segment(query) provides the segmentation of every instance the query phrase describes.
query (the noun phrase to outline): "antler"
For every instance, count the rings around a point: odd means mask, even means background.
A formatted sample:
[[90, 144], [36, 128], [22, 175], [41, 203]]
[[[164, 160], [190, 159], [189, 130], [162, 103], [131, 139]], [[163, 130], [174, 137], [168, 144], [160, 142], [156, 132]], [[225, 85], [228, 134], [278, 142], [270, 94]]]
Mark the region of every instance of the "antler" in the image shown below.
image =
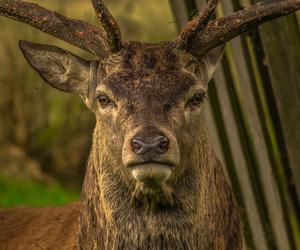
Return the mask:
[[[28, 24], [40, 30], [101, 57], [105, 57], [120, 50], [122, 45], [120, 30], [115, 20], [103, 3], [103, 0], [92, 0], [94, 8], [102, 24], [103, 28], [94, 26], [86, 22], [68, 18], [56, 12], [50, 11], [37, 5], [19, 0], [0, 0], [0, 14]], [[177, 42], [177, 48], [188, 52], [198, 57], [204, 54], [208, 51], [226, 42], [257, 25], [280, 16], [286, 15], [300, 9], [300, 0], [266, 0], [225, 17], [211, 21], [212, 16], [217, 4], [218, 0], [210, 0], [200, 15], [189, 22], [183, 30]]]
[[218, 3], [218, 0], [209, 0], [207, 4], [199, 16], [196, 17], [187, 24], [183, 29], [179, 37], [178, 41], [177, 48], [183, 50], [187, 50], [189, 45], [193, 42], [199, 32], [206, 27], [208, 23], [211, 19], [214, 13], [216, 7]]
[[114, 53], [118, 51], [122, 48], [121, 33], [118, 25], [116, 21], [110, 13], [104, 4], [102, 0], [92, 0], [93, 6], [97, 15], [98, 16], [103, 27], [106, 33], [107, 38], [109, 46], [111, 52]]
[[93, 3], [100, 19], [103, 23], [103, 27], [97, 27], [81, 20], [70, 19], [56, 12], [53, 12], [39, 6], [39, 5], [18, 0], [0, 0], [0, 15], [6, 16], [13, 19], [26, 23], [44, 32], [49, 34], [100, 57], [105, 57], [121, 48], [120, 32], [117, 24], [101, 1], [93, 0]]
[[217, 2], [218, 1], [210, 0], [201, 15], [189, 22], [182, 32], [177, 42], [177, 48], [182, 49], [198, 57], [199, 57], [214, 48], [222, 44], [223, 44], [244, 32], [274, 18], [286, 15], [300, 9], [300, 0], [266, 0], [234, 13], [228, 16], [216, 19], [217, 20], [210, 21], [212, 13], [216, 6]]

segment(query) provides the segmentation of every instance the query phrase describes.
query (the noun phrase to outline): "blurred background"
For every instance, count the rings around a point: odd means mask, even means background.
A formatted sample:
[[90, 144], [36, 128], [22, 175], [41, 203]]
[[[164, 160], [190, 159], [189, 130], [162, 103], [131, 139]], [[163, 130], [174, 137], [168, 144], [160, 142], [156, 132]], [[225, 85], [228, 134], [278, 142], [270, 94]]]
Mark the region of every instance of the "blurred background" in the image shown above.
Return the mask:
[[[92, 58], [89, 54], [25, 25], [0, 16], [1, 31], [0, 36], [0, 173], [0, 208], [22, 204], [35, 205], [64, 204], [79, 197], [80, 188], [90, 147], [92, 133], [95, 121], [93, 115], [83, 104], [80, 97], [60, 92], [47, 85], [31, 68], [25, 61], [18, 47], [18, 40], [22, 39], [40, 43], [52, 44], [67, 49], [80, 56], [87, 58]], [[120, 25], [124, 39], [129, 40], [157, 41], [173, 39], [177, 34], [168, 0], [141, 0], [137, 1], [123, 0], [109, 0], [107, 5]], [[90, 1], [84, 0], [53, 0], [49, 1], [33, 0], [31, 1], [49, 9], [62, 13], [69, 17], [81, 19], [99, 25]]]
[[[211, 142], [223, 165], [236, 197], [244, 224], [245, 248], [260, 250], [300, 250], [300, 84], [300, 12], [265, 24], [242, 35], [227, 44], [222, 62], [209, 86], [209, 96], [205, 110]], [[84, 106], [79, 97], [63, 93], [53, 89], [43, 82], [37, 74], [26, 63], [16, 43], [21, 39], [60, 46], [82, 57], [91, 58], [90, 55], [29, 27], [0, 16], [0, 207], [8, 207], [21, 204], [42, 206], [63, 204], [79, 198], [81, 184], [84, 176], [86, 159], [90, 148], [94, 117]], [[174, 39], [178, 31], [203, 7], [205, 0], [106, 0], [107, 5], [120, 25], [124, 40], [157, 41]], [[99, 25], [89, 0], [54, 0], [48, 1], [30, 0], [47, 8], [63, 13], [69, 17], [82, 19]], [[261, 0], [221, 0], [216, 13], [219, 16], [227, 15]]]

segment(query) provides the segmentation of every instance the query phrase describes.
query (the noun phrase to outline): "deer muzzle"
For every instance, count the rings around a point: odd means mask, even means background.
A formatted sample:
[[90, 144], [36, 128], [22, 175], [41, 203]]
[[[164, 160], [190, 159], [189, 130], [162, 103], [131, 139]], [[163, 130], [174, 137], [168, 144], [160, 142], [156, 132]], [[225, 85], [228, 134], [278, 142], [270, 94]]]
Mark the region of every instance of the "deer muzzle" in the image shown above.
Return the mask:
[[144, 126], [144, 127], [135, 129], [130, 133], [126, 137], [123, 149], [123, 163], [126, 168], [129, 168], [134, 179], [139, 182], [146, 183], [158, 183], [158, 184], [166, 182], [171, 176], [176, 167], [179, 163], [179, 151], [176, 139], [172, 134], [165, 129], [154, 126]]

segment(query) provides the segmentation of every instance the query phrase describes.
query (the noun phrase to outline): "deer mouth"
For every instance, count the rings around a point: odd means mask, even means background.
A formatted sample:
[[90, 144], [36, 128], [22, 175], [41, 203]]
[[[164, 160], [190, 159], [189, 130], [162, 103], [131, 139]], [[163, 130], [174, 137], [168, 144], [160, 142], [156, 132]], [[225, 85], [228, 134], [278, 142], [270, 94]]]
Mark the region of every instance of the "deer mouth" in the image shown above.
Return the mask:
[[129, 167], [134, 178], [136, 180], [139, 182], [145, 183], [149, 183], [149, 182], [158, 184], [165, 183], [170, 177], [172, 173], [172, 168], [175, 166], [169, 161], [161, 161], [163, 162], [156, 161], [150, 161], [148, 162], [137, 162], [129, 164], [128, 168]]

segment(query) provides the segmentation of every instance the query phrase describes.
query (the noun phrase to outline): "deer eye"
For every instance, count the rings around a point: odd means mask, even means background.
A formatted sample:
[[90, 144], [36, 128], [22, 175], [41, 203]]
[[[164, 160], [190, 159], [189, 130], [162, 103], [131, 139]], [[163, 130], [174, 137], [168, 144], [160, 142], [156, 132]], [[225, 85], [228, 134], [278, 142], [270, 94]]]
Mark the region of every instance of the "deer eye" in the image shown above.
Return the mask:
[[201, 92], [196, 94], [188, 101], [187, 106], [192, 108], [195, 107], [199, 106], [202, 102], [203, 104], [203, 102], [206, 97], [206, 92]]
[[104, 108], [111, 104], [112, 102], [109, 98], [109, 97], [103, 94], [98, 96], [98, 100], [101, 106]]

